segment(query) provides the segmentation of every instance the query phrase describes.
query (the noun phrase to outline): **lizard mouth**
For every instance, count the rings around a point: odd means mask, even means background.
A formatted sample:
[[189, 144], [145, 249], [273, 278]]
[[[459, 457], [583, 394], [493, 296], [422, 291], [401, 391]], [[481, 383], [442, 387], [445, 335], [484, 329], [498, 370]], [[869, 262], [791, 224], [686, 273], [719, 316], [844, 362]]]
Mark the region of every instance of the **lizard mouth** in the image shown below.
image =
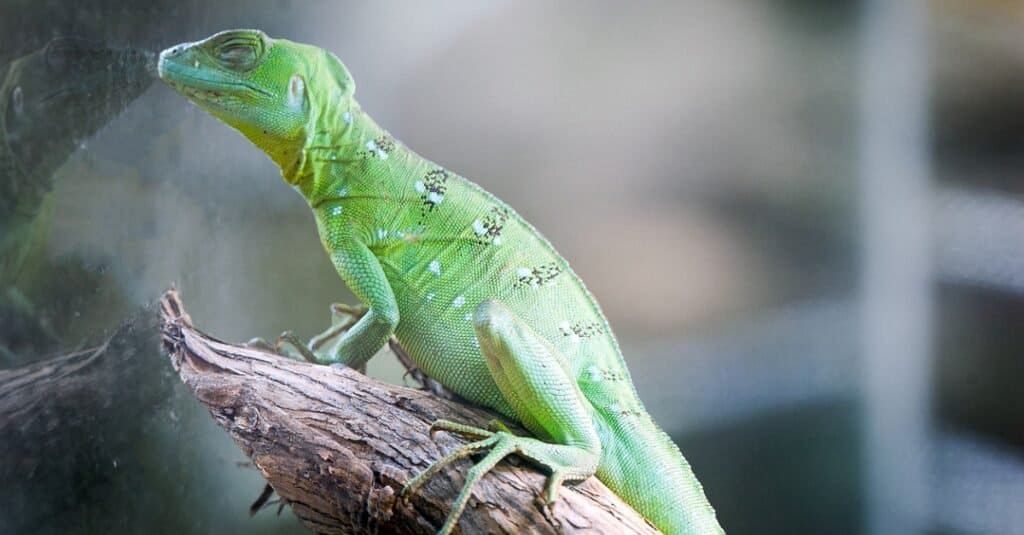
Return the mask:
[[209, 89], [203, 89], [178, 82], [167, 80], [168, 83], [176, 90], [188, 98], [195, 100], [199, 100], [210, 101], [233, 97], [234, 95], [221, 91]]
[[212, 79], [207, 76], [199, 76], [198, 60], [192, 67], [171, 58], [173, 48], [162, 51], [157, 66], [158, 77], [189, 98], [210, 101], [222, 100], [226, 98], [237, 98], [241, 92], [251, 92], [260, 94], [265, 97], [273, 97], [269, 92], [257, 86], [240, 81], [236, 81], [221, 79]]

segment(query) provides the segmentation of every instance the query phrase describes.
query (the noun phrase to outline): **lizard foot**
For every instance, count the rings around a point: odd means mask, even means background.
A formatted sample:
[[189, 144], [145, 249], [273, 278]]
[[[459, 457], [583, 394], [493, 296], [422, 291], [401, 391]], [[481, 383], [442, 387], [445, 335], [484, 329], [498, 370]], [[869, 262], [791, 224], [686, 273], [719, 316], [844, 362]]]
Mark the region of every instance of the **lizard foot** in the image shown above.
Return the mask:
[[296, 360], [305, 360], [311, 363], [319, 363], [318, 356], [291, 331], [284, 331], [278, 338], [275, 344], [275, 347], [279, 354], [285, 355]]
[[247, 341], [244, 346], [249, 348], [256, 349], [268, 352], [276, 352], [276, 347], [268, 342], [262, 337], [254, 337]]
[[315, 354], [291, 331], [284, 331], [273, 344], [260, 337], [250, 339], [245, 345], [247, 347], [281, 355], [296, 360], [305, 360], [316, 363]]
[[271, 352], [297, 360], [303, 360], [317, 364], [321, 364], [338, 360], [332, 357], [341, 338], [366, 312], [365, 307], [349, 305], [341, 303], [335, 303], [330, 306], [332, 321], [332, 326], [310, 339], [309, 343], [304, 343], [290, 330], [282, 333], [273, 344], [261, 338], [254, 338], [245, 343], [249, 347]]
[[451, 463], [489, 449], [487, 454], [468, 471], [463, 487], [453, 503], [452, 509], [438, 534], [447, 535], [453, 530], [469, 500], [473, 486], [500, 461], [510, 454], [515, 453], [547, 469], [549, 474], [542, 498], [548, 506], [556, 500], [560, 486], [567, 479], [579, 479], [575, 468], [558, 460], [546, 450], [552, 445], [530, 437], [524, 437], [512, 434], [505, 425], [494, 419], [489, 425], [493, 430], [479, 428], [446, 420], [438, 420], [431, 425], [430, 432], [445, 431], [463, 435], [477, 441], [462, 446], [435, 462], [405, 485], [401, 492], [402, 499], [407, 499], [433, 476]]

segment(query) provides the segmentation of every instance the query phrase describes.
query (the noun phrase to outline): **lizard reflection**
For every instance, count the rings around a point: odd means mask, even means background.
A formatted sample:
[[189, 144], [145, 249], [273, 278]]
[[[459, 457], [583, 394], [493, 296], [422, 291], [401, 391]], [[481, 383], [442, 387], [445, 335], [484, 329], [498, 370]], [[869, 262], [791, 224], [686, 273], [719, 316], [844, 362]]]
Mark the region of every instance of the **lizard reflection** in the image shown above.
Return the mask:
[[51, 349], [58, 336], [43, 314], [34, 308], [21, 289], [26, 278], [48, 276], [46, 267], [29, 260], [43, 236], [51, 215], [46, 208], [47, 194], [52, 190], [54, 174], [86, 139], [115, 117], [153, 82], [153, 58], [151, 53], [130, 48], [111, 48], [95, 42], [74, 38], [57, 38], [44, 47], [14, 60], [4, 68], [0, 67], [0, 219], [0, 359], [10, 362], [17, 350], [36, 351]]

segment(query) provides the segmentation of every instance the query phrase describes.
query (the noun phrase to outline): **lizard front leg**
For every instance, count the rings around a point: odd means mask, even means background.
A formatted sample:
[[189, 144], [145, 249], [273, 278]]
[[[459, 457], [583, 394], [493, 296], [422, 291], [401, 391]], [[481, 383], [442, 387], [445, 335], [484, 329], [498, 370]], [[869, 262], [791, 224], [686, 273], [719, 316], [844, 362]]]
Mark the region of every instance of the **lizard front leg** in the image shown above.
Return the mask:
[[452, 509], [439, 533], [450, 533], [468, 502], [474, 484], [507, 455], [515, 453], [545, 468], [550, 473], [543, 495], [545, 502], [553, 503], [563, 481], [584, 480], [596, 471], [601, 449], [600, 442], [588, 410], [588, 404], [573, 378], [563, 369], [564, 357], [502, 304], [496, 301], [486, 301], [478, 306], [474, 315], [475, 332], [490, 372], [505, 399], [509, 402], [521, 423], [544, 440], [513, 435], [501, 426], [487, 430], [443, 420], [433, 423], [431, 431], [444, 430], [461, 434], [477, 440], [454, 451], [431, 465], [423, 472], [408, 482], [401, 494], [407, 497], [447, 464], [475, 453], [489, 450], [482, 460], [469, 470], [463, 488], [453, 503]]
[[[339, 353], [339, 345], [345, 333], [355, 325], [362, 316], [366, 314], [366, 308], [361, 305], [350, 305], [342, 303], [334, 303], [330, 305], [331, 317], [331, 326], [309, 339], [309, 343], [304, 343], [290, 330], [282, 333], [278, 338], [275, 344], [270, 344], [259, 338], [255, 338], [249, 341], [249, 345], [262, 349], [276, 352], [297, 360], [305, 360], [315, 363], [330, 361], [333, 356]], [[365, 372], [364, 368], [359, 371]]]
[[383, 347], [398, 325], [399, 315], [398, 305], [392, 289], [377, 258], [367, 246], [358, 240], [353, 239], [344, 241], [344, 246], [336, 249], [329, 249], [331, 259], [341, 278], [365, 307], [366, 311], [351, 328], [345, 331], [337, 340], [327, 345], [328, 336], [324, 341], [324, 347], [330, 350], [314, 354], [316, 363], [325, 364], [339, 363], [354, 368], [360, 368]]
[[[368, 360], [382, 348], [392, 334], [399, 321], [398, 306], [393, 292], [377, 259], [365, 245], [355, 240], [346, 242], [347, 247], [329, 250], [331, 258], [341, 278], [361, 302], [362, 306], [332, 304], [332, 326], [313, 338], [305, 345], [290, 331], [282, 334], [273, 349], [292, 357], [298, 356], [316, 364], [338, 364], [362, 370]], [[248, 344], [263, 349], [272, 348], [264, 340], [253, 339]]]

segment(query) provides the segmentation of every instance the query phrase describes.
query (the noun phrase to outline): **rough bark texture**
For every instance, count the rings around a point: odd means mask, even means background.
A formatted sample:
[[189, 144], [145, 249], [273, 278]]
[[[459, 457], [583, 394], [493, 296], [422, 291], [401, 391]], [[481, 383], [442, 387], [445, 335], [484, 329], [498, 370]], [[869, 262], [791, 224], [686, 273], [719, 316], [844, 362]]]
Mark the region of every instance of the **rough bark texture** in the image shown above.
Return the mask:
[[[162, 298], [164, 346], [183, 381], [262, 472], [266, 479], [306, 526], [318, 533], [433, 533], [443, 522], [470, 462], [463, 462], [438, 474], [407, 503], [397, 496], [404, 483], [430, 463], [465, 442], [461, 438], [439, 432], [432, 441], [427, 432], [431, 422], [442, 418], [483, 426], [495, 416], [483, 410], [439, 398], [430, 393], [378, 382], [348, 369], [317, 366], [213, 339], [194, 328], [175, 291], [170, 291]], [[595, 478], [564, 488], [558, 501], [549, 508], [535, 501], [546, 477], [532, 466], [503, 462], [477, 485], [459, 525], [463, 533], [658, 533]]]

